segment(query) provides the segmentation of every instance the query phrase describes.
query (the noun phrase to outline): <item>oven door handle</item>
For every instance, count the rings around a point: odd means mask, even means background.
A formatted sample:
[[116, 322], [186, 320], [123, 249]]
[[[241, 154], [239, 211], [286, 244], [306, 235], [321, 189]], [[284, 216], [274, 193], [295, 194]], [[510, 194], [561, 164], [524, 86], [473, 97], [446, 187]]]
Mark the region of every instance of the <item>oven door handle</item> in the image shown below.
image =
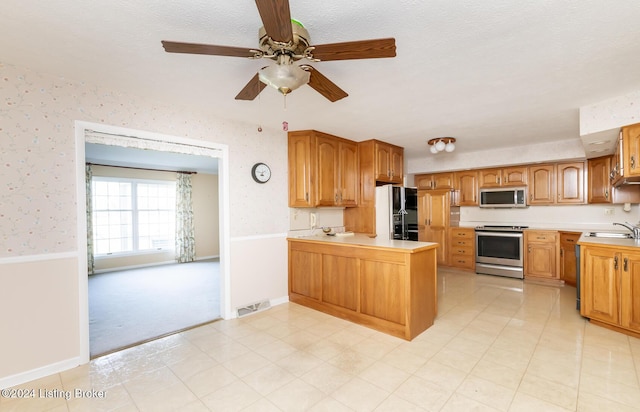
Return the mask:
[[503, 232], [483, 232], [477, 231], [475, 236], [483, 236], [504, 237], [511, 237], [515, 238], [522, 237], [524, 233]]

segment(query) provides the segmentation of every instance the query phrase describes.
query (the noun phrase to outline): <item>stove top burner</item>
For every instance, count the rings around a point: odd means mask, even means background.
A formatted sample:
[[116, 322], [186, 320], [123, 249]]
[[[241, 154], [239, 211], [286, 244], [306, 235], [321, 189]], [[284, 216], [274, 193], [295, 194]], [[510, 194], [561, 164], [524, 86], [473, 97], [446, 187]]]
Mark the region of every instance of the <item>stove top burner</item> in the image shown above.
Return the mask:
[[483, 226], [478, 226], [475, 228], [476, 230], [493, 231], [518, 232], [528, 228], [528, 226], [518, 226], [514, 225], [510, 226], [500, 225], [487, 225]]

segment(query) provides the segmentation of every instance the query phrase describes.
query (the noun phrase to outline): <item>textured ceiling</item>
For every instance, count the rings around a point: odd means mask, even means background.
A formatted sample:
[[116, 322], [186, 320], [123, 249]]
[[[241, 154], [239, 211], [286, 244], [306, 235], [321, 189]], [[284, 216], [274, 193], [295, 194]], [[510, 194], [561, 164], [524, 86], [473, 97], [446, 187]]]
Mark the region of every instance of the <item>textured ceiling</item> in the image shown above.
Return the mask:
[[0, 61], [176, 104], [195, 105], [223, 117], [278, 129], [286, 119], [290, 130], [312, 128], [356, 140], [376, 138], [405, 146], [407, 158], [427, 155], [426, 140], [436, 136], [456, 136], [459, 151], [475, 151], [492, 147], [508, 147], [573, 139], [580, 145], [578, 108], [640, 89], [640, 3], [636, 0], [539, 0], [521, 3], [511, 0], [367, 1], [349, 2], [342, 0], [307, 1], [290, 0], [291, 16], [301, 21], [309, 31], [312, 44], [387, 37], [396, 37], [397, 58], [312, 63], [326, 76], [347, 92], [350, 96], [333, 104], [306, 85], [289, 95], [285, 109], [282, 95], [267, 87], [255, 101], [235, 101], [234, 97], [265, 62], [232, 57], [173, 54], [164, 52], [159, 41], [170, 40], [257, 48], [257, 29], [262, 25], [253, 0], [185, 0], [181, 1], [139, 0], [86, 1], [70, 0], [44, 1], [3, 0], [0, 4]]

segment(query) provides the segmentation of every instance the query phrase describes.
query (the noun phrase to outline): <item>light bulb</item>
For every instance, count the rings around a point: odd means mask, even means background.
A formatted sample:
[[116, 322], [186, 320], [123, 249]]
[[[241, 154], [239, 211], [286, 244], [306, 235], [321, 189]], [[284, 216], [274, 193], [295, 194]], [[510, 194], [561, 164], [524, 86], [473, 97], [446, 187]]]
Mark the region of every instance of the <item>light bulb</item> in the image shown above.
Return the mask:
[[445, 151], [448, 152], [453, 152], [455, 149], [455, 144], [452, 142], [450, 142], [445, 145]]
[[430, 150], [431, 153], [434, 154], [438, 153], [437, 149], [436, 149], [435, 145], [431, 145]]
[[440, 140], [436, 143], [435, 142], [435, 147], [438, 152], [443, 151], [445, 149], [445, 145], [444, 141]]

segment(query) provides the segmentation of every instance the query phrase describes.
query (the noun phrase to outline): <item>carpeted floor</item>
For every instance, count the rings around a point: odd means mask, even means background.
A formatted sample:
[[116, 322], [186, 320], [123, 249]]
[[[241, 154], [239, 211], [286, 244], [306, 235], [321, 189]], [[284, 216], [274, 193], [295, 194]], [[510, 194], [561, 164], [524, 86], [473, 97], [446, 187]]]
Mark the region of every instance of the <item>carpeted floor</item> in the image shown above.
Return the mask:
[[151, 267], [98, 274], [89, 277], [90, 353], [92, 357], [189, 327], [220, 318], [219, 260], [211, 260]]

